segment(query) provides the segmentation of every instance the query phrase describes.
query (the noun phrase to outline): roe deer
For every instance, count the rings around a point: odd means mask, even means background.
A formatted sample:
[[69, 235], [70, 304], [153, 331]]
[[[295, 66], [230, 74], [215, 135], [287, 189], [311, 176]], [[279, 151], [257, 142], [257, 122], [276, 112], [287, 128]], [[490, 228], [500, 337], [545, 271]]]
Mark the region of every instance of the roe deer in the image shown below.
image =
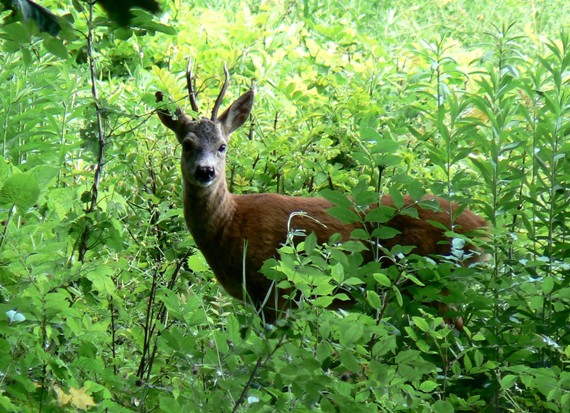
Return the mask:
[[[186, 223], [198, 247], [203, 254], [219, 282], [230, 295], [239, 299], [249, 298], [266, 322], [273, 323], [289, 303], [284, 297], [289, 291], [276, 291], [271, 281], [259, 272], [264, 262], [277, 255], [277, 250], [287, 239], [289, 219], [293, 228], [302, 228], [309, 234], [314, 231], [319, 243], [327, 242], [333, 234], [339, 233], [343, 241], [349, 240], [354, 229], [363, 227], [363, 223], [345, 224], [329, 215], [326, 211], [334, 205], [324, 198], [295, 197], [269, 193], [241, 195], [231, 194], [227, 187], [225, 174], [227, 145], [231, 134], [246, 122], [252, 108], [254, 97], [253, 89], [244, 93], [218, 117], [217, 113], [228, 84], [229, 74], [224, 67], [226, 77], [210, 118], [193, 119], [177, 108], [173, 116], [164, 109], [158, 108], [158, 115], [163, 124], [174, 132], [182, 147], [181, 166], [183, 180], [184, 214]], [[444, 255], [450, 253], [450, 243], [443, 230], [429, 223], [434, 220], [451, 229], [452, 215], [459, 207], [441, 198], [434, 197], [441, 208], [437, 211], [421, 207], [406, 195], [404, 203], [407, 208], [416, 208], [418, 218], [402, 214], [395, 216], [385, 225], [397, 229], [400, 233], [391, 239], [383, 240], [382, 245], [387, 248], [400, 244], [414, 247], [413, 253], [424, 256], [434, 254]], [[468, 210], [464, 210], [453, 218], [453, 231], [463, 234], [486, 227], [486, 221]], [[191, 72], [187, 72], [189, 95], [194, 112], [198, 112], [190, 80]], [[394, 206], [391, 196], [382, 196], [381, 205]], [[157, 102], [163, 101], [162, 92], [156, 92]], [[455, 322], [457, 328], [462, 329], [462, 322], [459, 317]], [[302, 211], [308, 216], [292, 213]], [[441, 313], [448, 308], [442, 304]]]

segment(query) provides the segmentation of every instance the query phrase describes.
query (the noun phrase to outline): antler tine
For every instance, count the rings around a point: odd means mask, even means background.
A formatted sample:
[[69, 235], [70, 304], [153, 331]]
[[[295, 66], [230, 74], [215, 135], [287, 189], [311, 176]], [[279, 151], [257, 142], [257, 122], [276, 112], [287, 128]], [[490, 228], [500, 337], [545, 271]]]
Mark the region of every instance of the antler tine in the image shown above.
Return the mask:
[[218, 111], [221, 104], [224, 96], [228, 87], [229, 81], [229, 72], [225, 63], [224, 64], [224, 70], [225, 78], [224, 83], [220, 92], [215, 102], [212, 112], [211, 120], [216, 120]]
[[194, 89], [192, 85], [192, 62], [191, 58], [188, 58], [187, 65], [186, 74], [186, 78], [188, 93], [189, 98], [192, 110], [197, 113], [200, 111], [196, 102], [196, 97]]

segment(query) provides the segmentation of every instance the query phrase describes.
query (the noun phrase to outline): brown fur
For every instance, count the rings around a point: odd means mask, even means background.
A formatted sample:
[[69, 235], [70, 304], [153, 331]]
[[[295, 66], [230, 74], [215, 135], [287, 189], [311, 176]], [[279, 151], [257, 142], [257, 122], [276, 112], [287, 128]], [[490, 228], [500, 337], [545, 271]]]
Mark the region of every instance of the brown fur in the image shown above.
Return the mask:
[[[326, 212], [333, 204], [322, 198], [295, 197], [271, 194], [234, 195], [228, 191], [225, 179], [225, 146], [231, 133], [245, 122], [253, 102], [253, 92], [249, 91], [232, 104], [218, 119], [195, 121], [178, 111], [176, 119], [164, 111], [157, 112], [163, 123], [175, 132], [178, 139], [183, 145], [182, 170], [184, 185], [184, 214], [187, 225], [219, 282], [230, 295], [236, 298], [250, 300], [263, 315], [267, 322], [273, 323], [288, 303], [283, 297], [286, 291], [279, 291], [276, 297], [272, 282], [259, 272], [265, 260], [276, 256], [278, 248], [286, 241], [290, 216], [295, 212], [304, 212], [310, 217], [297, 215], [291, 221], [291, 229], [304, 228], [307, 234], [315, 232], [319, 243], [327, 242], [334, 233], [340, 233], [342, 240], [349, 240], [353, 230], [363, 225], [359, 223], [348, 225], [340, 222]], [[414, 247], [413, 252], [420, 255], [449, 254], [450, 247], [442, 231], [428, 222], [437, 221], [449, 229], [458, 206], [440, 198], [435, 198], [441, 207], [439, 211], [421, 208], [409, 197], [404, 197], [404, 204], [418, 211], [418, 219], [402, 214], [394, 216], [386, 225], [397, 229], [401, 233], [389, 240], [383, 240], [382, 245], [387, 248], [400, 244]], [[453, 221], [454, 231], [461, 234], [486, 227], [486, 220], [465, 209]], [[394, 206], [390, 196], [383, 196], [380, 204]], [[448, 308], [443, 304], [440, 311], [445, 312]], [[461, 328], [461, 321], [457, 321], [456, 325]], [[368, 253], [367, 260], [373, 259]]]

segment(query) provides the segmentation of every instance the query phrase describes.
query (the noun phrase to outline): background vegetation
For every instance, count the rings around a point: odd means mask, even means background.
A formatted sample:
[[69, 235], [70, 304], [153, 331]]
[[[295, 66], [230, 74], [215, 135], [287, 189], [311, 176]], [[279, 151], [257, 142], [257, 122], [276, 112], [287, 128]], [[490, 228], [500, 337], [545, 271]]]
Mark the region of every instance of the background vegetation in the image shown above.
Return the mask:
[[[40, 1], [62, 19], [62, 30], [56, 38], [2, 12], [0, 67], [0, 318], [0, 411], [254, 411], [451, 412], [455, 411], [570, 412], [570, 251], [568, 222], [570, 131], [570, 66], [569, 3], [565, 1], [302, 1], [161, 1], [162, 12], [155, 16], [136, 9], [130, 28], [118, 27], [98, 8], [81, 1]], [[339, 201], [345, 194], [363, 202], [386, 192], [393, 195], [433, 193], [452, 199], [484, 216], [492, 226], [483, 248], [493, 257], [486, 265], [464, 268], [458, 255], [436, 262], [415, 257], [401, 258], [392, 269], [373, 271], [341, 252], [355, 246], [317, 248], [310, 237], [296, 247], [287, 244], [268, 272], [312, 296], [290, 318], [270, 330], [263, 327], [250, 308], [225, 296], [183, 224], [177, 144], [154, 115], [154, 91], [162, 90], [187, 108], [184, 75], [188, 56], [193, 60], [201, 109], [209, 109], [218, 90], [225, 61], [233, 77], [226, 104], [255, 82], [258, 92], [251, 122], [232, 136], [228, 178], [235, 193], [270, 192], [313, 196], [324, 190]], [[421, 301], [433, 301], [444, 286], [466, 322], [465, 332], [458, 333]], [[341, 313], [323, 309], [332, 291], [333, 284], [361, 287], [360, 311]], [[402, 282], [430, 286], [400, 295]]]

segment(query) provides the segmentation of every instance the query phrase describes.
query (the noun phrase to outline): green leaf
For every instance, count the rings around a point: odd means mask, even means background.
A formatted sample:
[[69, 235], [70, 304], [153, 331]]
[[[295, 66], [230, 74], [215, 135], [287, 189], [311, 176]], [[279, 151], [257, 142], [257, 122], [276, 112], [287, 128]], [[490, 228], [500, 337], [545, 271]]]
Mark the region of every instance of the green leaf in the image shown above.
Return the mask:
[[421, 200], [426, 194], [426, 193], [423, 187], [420, 182], [414, 181], [406, 184], [406, 188], [407, 192], [412, 199], [417, 202]]
[[239, 342], [240, 338], [240, 327], [239, 323], [237, 319], [233, 314], [229, 314], [226, 320], [226, 326], [228, 333], [228, 339], [234, 342]]
[[338, 284], [342, 283], [344, 281], [345, 277], [344, 267], [339, 263], [335, 263], [331, 268], [331, 275], [334, 281]]
[[417, 316], [413, 316], [412, 319], [415, 325], [421, 330], [425, 332], [427, 332], [431, 330], [428, 323], [427, 323], [425, 319], [422, 318]]
[[557, 291], [552, 295], [555, 297], [559, 299], [566, 299], [566, 300], [570, 299], [570, 288], [561, 288], [561, 289]]
[[317, 244], [317, 238], [316, 233], [312, 232], [306, 237], [305, 238], [304, 243], [304, 247], [305, 251], [308, 255], [312, 254]]
[[188, 263], [188, 267], [193, 271], [198, 272], [202, 272], [206, 271], [210, 268], [209, 267], [203, 255], [199, 252], [195, 254], [190, 256], [187, 261]]
[[354, 206], [351, 200], [343, 194], [341, 192], [328, 189], [323, 189], [325, 190], [320, 191], [319, 195], [336, 205], [336, 206], [345, 208], [346, 209], [350, 209]]
[[477, 168], [479, 172], [485, 181], [487, 185], [491, 186], [493, 181], [492, 170], [492, 168], [486, 163], [479, 160], [475, 158], [472, 158], [471, 161]]
[[475, 350], [474, 355], [474, 359], [476, 367], [480, 367], [482, 366], [484, 361], [484, 357], [482, 353], [478, 350]]
[[357, 191], [356, 187], [352, 192], [353, 199], [356, 204], [361, 207], [369, 206], [373, 204], [378, 203], [379, 197], [377, 192], [364, 190]]
[[445, 400], [437, 400], [431, 407], [433, 412], [442, 413], [454, 413], [455, 411], [454, 407], [453, 406], [449, 401]]
[[334, 298], [330, 296], [325, 296], [321, 295], [314, 299], [313, 304], [318, 307], [325, 308], [329, 307], [333, 302]]
[[384, 274], [380, 273], [375, 273], [374, 272], [373, 277], [377, 283], [384, 287], [390, 287], [392, 284], [391, 280]]
[[404, 198], [401, 192], [394, 186], [391, 186], [389, 190], [390, 194], [392, 198], [392, 201], [394, 205], [397, 209], [402, 209], [404, 205]]
[[470, 358], [468, 354], [465, 354], [463, 358], [463, 362], [467, 373], [471, 373], [471, 371], [473, 367], [473, 365]]
[[375, 208], [371, 210], [366, 214], [365, 219], [366, 222], [385, 223], [389, 221], [390, 219], [394, 217], [396, 210], [392, 207], [384, 205], [380, 205]]
[[551, 277], [545, 277], [542, 282], [541, 285], [541, 286], [543, 293], [547, 295], [551, 293], [554, 287], [554, 279]]
[[17, 406], [13, 404], [10, 398], [9, 398], [2, 394], [0, 394], [0, 406], [4, 412], [20, 412], [21, 410], [21, 406]]
[[398, 364], [413, 364], [417, 363], [419, 359], [420, 360], [422, 359], [419, 351], [417, 350], [403, 350], [396, 355], [395, 362]]
[[372, 148], [371, 152], [375, 154], [393, 154], [397, 152], [400, 148], [400, 144], [394, 141], [385, 139], [382, 139], [377, 141], [376, 145]]
[[544, 304], [544, 297], [542, 296], [533, 296], [535, 297], [531, 297], [528, 301], [529, 308], [533, 310], [538, 310], [542, 308]]
[[92, 277], [90, 273], [87, 278], [91, 280], [93, 284], [93, 288], [97, 291], [102, 294], [107, 294], [111, 295], [115, 293], [115, 285], [111, 277], [101, 273], [96, 273], [92, 275]]
[[397, 286], [393, 285], [392, 288], [392, 290], [396, 298], [398, 304], [401, 308], [403, 305], [403, 299], [400, 291]]
[[69, 56], [67, 50], [62, 41], [56, 38], [48, 38], [44, 40], [44, 46], [47, 51], [60, 58], [65, 59]]
[[159, 88], [165, 92], [163, 93], [172, 95], [174, 100], [181, 98], [182, 93], [180, 88], [179, 88], [177, 79], [175, 75], [165, 68], [163, 67], [152, 66], [151, 71], [153, 77], [157, 79], [159, 84]]
[[351, 224], [359, 221], [360, 218], [353, 210], [338, 206], [334, 206], [326, 210], [330, 215], [335, 218], [346, 224]]
[[31, 42], [31, 38], [30, 33], [26, 28], [21, 22], [16, 22], [8, 24], [2, 26], [2, 31], [6, 33], [5, 37], [9, 40], [13, 41], [16, 47], [14, 49], [11, 45], [7, 52], [14, 52], [18, 50], [17, 45], [23, 45]]
[[358, 341], [362, 337], [364, 330], [363, 324], [358, 323], [352, 323], [349, 327], [343, 330], [341, 334], [341, 343], [346, 346], [349, 346]]
[[367, 300], [371, 307], [375, 309], [377, 309], [381, 308], [382, 302], [381, 304], [381, 300], [379, 296], [376, 292], [371, 290], [367, 290], [366, 295], [367, 293]]
[[43, 165], [36, 166], [26, 173], [34, 176], [42, 193], [47, 189], [49, 185], [56, 177], [59, 171], [59, 168], [49, 165]]
[[25, 210], [26, 210], [33, 206], [37, 201], [39, 197], [40, 191], [39, 185], [34, 177], [27, 173], [16, 173], [8, 178], [0, 190], [0, 204], [15, 205]]
[[161, 411], [169, 411], [173, 412], [178, 411], [183, 411], [182, 407], [181, 406], [177, 401], [177, 400], [172, 397], [169, 397], [161, 395], [159, 398], [159, 406]]
[[502, 389], [509, 389], [517, 382], [518, 378], [518, 376], [510, 374], [505, 376], [501, 379], [501, 380], [500, 384]]
[[139, 27], [143, 28], [152, 32], [160, 32], [172, 36], [176, 36], [178, 32], [174, 27], [163, 24], [153, 20], [151, 15], [141, 10], [137, 10], [133, 12], [134, 17], [131, 23], [131, 27]]
[[387, 226], [381, 226], [381, 227], [374, 229], [372, 233], [372, 237], [385, 240], [387, 239], [391, 239], [400, 234], [402, 232], [395, 228]]
[[356, 373], [360, 371], [360, 364], [354, 355], [353, 352], [348, 349], [342, 349], [340, 355], [340, 360], [344, 368], [354, 373]]
[[321, 363], [334, 354], [335, 351], [331, 344], [327, 342], [321, 342], [317, 345], [316, 354], [317, 360]]
[[364, 284], [364, 281], [362, 279], [355, 277], [350, 277], [346, 279], [343, 282], [344, 285], [360, 285]]
[[402, 277], [406, 279], [410, 280], [415, 284], [419, 286], [424, 287], [425, 285], [425, 283], [424, 283], [418, 279], [418, 278], [411, 274], [406, 272], [404, 272], [403, 274], [402, 272]]
[[4, 182], [4, 181], [8, 176], [10, 173], [10, 168], [5, 160], [0, 160], [0, 182]]
[[219, 330], [215, 330], [213, 333], [214, 340], [216, 344], [217, 348], [217, 351], [221, 352], [223, 354], [227, 353], [229, 349], [227, 338], [226, 334]]
[[427, 393], [430, 393], [438, 387], [439, 387], [439, 384], [433, 381], [427, 380], [429, 381], [424, 381], [420, 386], [420, 390]]

